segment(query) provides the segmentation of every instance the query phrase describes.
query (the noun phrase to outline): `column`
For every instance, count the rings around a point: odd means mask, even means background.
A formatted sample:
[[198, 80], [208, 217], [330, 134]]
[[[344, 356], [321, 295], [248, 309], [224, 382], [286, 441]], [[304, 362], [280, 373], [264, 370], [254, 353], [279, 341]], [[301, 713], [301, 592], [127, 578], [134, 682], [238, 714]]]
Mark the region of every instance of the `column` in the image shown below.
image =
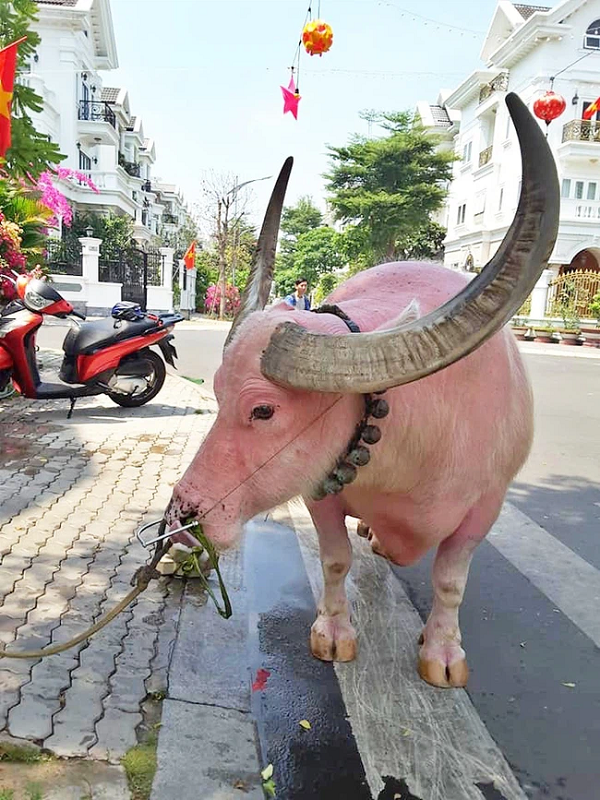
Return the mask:
[[79, 241], [82, 247], [82, 276], [90, 283], [97, 284], [99, 281], [99, 270], [98, 266], [100, 251], [100, 246], [102, 243], [102, 239], [91, 237], [80, 237]]
[[553, 274], [552, 270], [546, 268], [541, 274], [531, 294], [531, 305], [530, 318], [537, 320], [544, 319], [546, 315], [546, 310], [549, 284]]
[[161, 247], [159, 248], [162, 258], [163, 269], [162, 276], [162, 287], [170, 292], [172, 291], [173, 285], [173, 263], [174, 249], [170, 247]]

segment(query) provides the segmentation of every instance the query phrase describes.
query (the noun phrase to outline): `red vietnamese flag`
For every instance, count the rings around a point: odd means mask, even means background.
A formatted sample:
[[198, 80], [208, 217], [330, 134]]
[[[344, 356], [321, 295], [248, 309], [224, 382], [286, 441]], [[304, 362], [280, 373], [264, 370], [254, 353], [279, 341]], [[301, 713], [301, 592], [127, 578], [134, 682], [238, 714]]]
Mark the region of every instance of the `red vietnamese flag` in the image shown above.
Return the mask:
[[4, 157], [11, 144], [11, 111], [18, 45], [25, 41], [26, 36], [0, 50], [0, 157]]
[[187, 269], [193, 269], [195, 266], [196, 241], [193, 241], [188, 248], [184, 256], [184, 262]]
[[600, 111], [600, 97], [587, 107], [583, 114], [583, 120], [590, 120], [599, 109]]

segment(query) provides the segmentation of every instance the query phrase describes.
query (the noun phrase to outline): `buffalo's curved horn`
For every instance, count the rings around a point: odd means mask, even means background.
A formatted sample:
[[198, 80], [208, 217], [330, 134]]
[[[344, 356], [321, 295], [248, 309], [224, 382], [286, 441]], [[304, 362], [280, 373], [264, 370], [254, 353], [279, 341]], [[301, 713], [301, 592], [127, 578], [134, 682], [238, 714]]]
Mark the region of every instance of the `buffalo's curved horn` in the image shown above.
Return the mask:
[[439, 308], [419, 319], [386, 331], [332, 336], [310, 333], [298, 325], [286, 322], [276, 328], [262, 357], [261, 370], [266, 377], [279, 384], [305, 390], [350, 393], [369, 393], [412, 382], [446, 367], [473, 351], [508, 322], [530, 293], [550, 257], [557, 235], [560, 203], [556, 165], [546, 140], [539, 126], [517, 95], [510, 93], [505, 99], [517, 131], [521, 150], [523, 178], [521, 194], [515, 218], [498, 251], [481, 273], [458, 294]]
[[271, 195], [258, 240], [251, 270], [241, 299], [241, 303], [226, 340], [224, 347], [228, 345], [236, 329], [250, 313], [264, 308], [268, 300], [271, 287], [280, 222], [287, 186], [293, 164], [293, 157], [288, 157], [283, 165]]

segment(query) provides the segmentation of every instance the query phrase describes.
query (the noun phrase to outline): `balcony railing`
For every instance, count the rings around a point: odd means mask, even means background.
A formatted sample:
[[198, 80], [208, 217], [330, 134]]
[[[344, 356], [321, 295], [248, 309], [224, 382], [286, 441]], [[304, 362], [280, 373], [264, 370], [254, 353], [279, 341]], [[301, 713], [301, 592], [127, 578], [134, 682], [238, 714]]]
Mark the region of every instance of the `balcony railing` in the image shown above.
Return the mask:
[[151, 182], [147, 179], [142, 185], [141, 187], [142, 191], [146, 192], [150, 192], [152, 191]]
[[109, 123], [113, 128], [117, 127], [115, 114], [111, 107], [106, 102], [98, 102], [87, 100], [79, 100], [78, 119], [86, 121], [104, 121]]
[[123, 161], [122, 166], [129, 175], [136, 177], [141, 177], [141, 165], [134, 162]]
[[589, 120], [573, 120], [562, 127], [563, 131], [562, 142], [575, 141], [596, 142], [600, 142], [600, 124], [595, 121]]
[[170, 213], [165, 213], [161, 216], [164, 224], [168, 224], [177, 225], [178, 223], [178, 217]]
[[491, 146], [480, 152], [479, 157], [479, 167], [482, 167], [489, 163], [492, 157], [493, 146]]
[[488, 83], [481, 86], [479, 94], [479, 103], [481, 103], [489, 97], [496, 91], [500, 91], [504, 92], [508, 90], [509, 76], [507, 73], [503, 73], [494, 78], [493, 80]]

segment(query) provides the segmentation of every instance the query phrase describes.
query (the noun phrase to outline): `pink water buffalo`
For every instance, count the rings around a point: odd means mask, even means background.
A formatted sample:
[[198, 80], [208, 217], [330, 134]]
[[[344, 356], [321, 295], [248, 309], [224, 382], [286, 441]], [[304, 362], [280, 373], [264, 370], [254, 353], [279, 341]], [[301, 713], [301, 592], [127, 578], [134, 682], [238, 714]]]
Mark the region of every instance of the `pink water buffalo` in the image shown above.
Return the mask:
[[311, 635], [311, 652], [321, 660], [353, 660], [357, 645], [344, 585], [352, 558], [345, 517], [356, 517], [376, 553], [401, 566], [413, 563], [432, 547], [438, 547], [433, 569], [434, 602], [422, 636], [418, 669], [423, 679], [437, 686], [464, 686], [469, 675], [457, 619], [473, 551], [495, 522], [510, 482], [527, 457], [532, 439], [532, 397], [527, 375], [507, 323], [531, 291], [555, 244], [559, 205], [555, 164], [542, 132], [518, 97], [508, 94], [507, 102], [520, 142], [523, 166], [522, 192], [516, 216], [495, 256], [472, 282], [459, 273], [428, 263], [388, 263], [363, 272], [344, 283], [328, 298], [322, 313], [288, 310], [284, 303], [263, 311], [270, 286], [279, 220], [292, 160], [286, 162], [274, 190], [259, 241], [257, 259], [214, 383], [220, 411], [214, 425], [174, 492], [168, 512], [169, 524], [195, 516], [220, 551], [238, 542], [245, 520], [301, 494], [318, 531], [324, 585]]

